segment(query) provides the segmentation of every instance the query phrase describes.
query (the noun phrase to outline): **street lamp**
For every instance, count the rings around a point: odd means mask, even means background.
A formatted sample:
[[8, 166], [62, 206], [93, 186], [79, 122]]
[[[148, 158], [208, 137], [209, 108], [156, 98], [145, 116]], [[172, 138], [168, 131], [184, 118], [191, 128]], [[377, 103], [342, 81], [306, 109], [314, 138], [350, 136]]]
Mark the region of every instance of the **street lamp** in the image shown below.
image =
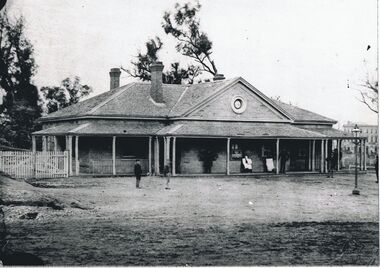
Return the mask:
[[352, 193], [354, 195], [360, 195], [360, 192], [357, 187], [358, 185], [358, 174], [357, 151], [357, 146], [359, 143], [358, 138], [358, 134], [362, 132], [363, 131], [358, 128], [357, 123], [352, 131], [352, 133], [354, 133], [355, 138], [354, 142], [355, 146], [355, 187]]

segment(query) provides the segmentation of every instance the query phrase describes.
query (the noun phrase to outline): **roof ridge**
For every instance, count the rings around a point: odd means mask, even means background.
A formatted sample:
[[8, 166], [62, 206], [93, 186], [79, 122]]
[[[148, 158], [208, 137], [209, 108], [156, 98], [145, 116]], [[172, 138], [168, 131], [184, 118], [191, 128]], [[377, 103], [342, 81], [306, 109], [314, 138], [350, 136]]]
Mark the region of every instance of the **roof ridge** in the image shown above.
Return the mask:
[[97, 110], [109, 102], [117, 97], [136, 84], [135, 82], [132, 83], [128, 85], [125, 85], [125, 88], [119, 91], [112, 95], [108, 98], [99, 104], [94, 107], [88, 112], [84, 113], [87, 114], [92, 114]]

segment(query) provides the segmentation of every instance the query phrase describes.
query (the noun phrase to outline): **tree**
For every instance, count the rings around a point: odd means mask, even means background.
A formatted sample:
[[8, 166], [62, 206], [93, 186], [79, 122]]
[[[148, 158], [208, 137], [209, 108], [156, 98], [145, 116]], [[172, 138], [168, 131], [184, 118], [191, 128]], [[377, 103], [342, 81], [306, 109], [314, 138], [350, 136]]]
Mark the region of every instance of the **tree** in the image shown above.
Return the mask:
[[359, 91], [361, 98], [359, 98], [359, 101], [363, 103], [373, 112], [378, 113], [378, 78], [377, 76], [378, 70], [376, 67], [375, 74], [375, 75], [371, 77], [369, 73], [367, 71], [367, 76], [365, 81], [361, 84], [359, 84], [360, 89], [356, 89]]
[[198, 2], [194, 6], [190, 3], [186, 3], [182, 5], [176, 3], [174, 9], [176, 10], [172, 13], [168, 11], [164, 13], [162, 26], [166, 34], [173, 36], [178, 42], [176, 46], [176, 50], [183, 55], [193, 59], [202, 66], [202, 70], [207, 72], [215, 76], [218, 72], [214, 61], [211, 57], [213, 44], [209, 39], [206, 33], [200, 30], [200, 21], [197, 17], [197, 14], [200, 10], [201, 6]]
[[37, 88], [30, 82], [36, 71], [36, 66], [33, 54], [34, 50], [32, 45], [25, 35], [24, 30], [25, 25], [23, 17], [18, 18], [15, 22], [10, 21], [5, 10], [0, 13], [0, 89], [5, 92], [2, 103], [0, 106], [0, 143], [7, 145], [18, 147], [29, 148], [31, 144], [31, 133], [39, 128], [37, 123], [36, 125], [36, 120], [41, 114], [40, 100]]
[[[154, 39], [150, 39], [145, 43], [146, 51], [145, 53], [139, 52], [137, 56], [136, 55], [137, 60], [131, 62], [133, 68], [129, 70], [122, 67], [120, 68], [126, 72], [131, 76], [140, 79], [144, 81], [151, 81], [150, 69], [150, 65], [155, 62], [159, 60], [158, 53], [162, 48], [163, 44], [160, 38], [156, 36]], [[180, 66], [179, 62], [175, 62], [170, 65], [169, 71], [163, 73], [163, 83], [168, 84], [181, 84], [185, 79], [191, 85], [194, 81], [195, 77], [200, 74], [200, 69], [198, 66], [190, 65], [185, 69]]]
[[51, 113], [68, 106], [79, 102], [83, 98], [87, 96], [92, 92], [92, 88], [87, 85], [82, 85], [79, 77], [77, 75], [72, 79], [68, 77], [61, 82], [61, 86], [57, 87], [42, 87], [41, 90], [47, 110], [47, 113]]

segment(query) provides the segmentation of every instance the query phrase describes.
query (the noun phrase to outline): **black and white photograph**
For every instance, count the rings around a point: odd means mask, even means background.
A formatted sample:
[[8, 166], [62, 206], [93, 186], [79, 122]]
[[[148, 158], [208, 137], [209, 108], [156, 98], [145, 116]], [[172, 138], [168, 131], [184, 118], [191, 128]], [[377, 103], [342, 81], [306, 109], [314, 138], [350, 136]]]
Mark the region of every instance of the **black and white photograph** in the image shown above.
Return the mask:
[[379, 129], [378, 124], [379, 0], [15, 0], [0, 0], [0, 266], [373, 266], [379, 266]]

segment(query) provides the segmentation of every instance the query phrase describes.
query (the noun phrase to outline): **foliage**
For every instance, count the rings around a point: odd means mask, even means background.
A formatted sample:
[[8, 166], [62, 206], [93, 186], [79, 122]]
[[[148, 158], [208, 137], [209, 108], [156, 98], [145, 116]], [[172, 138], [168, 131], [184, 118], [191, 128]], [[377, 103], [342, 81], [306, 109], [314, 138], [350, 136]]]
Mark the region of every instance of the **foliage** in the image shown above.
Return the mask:
[[376, 68], [374, 77], [371, 77], [369, 73], [367, 73], [367, 75], [366, 79], [363, 83], [359, 85], [361, 89], [356, 89], [359, 91], [361, 98], [358, 100], [363, 103], [373, 112], [378, 113], [378, 76], [377, 78], [378, 69]]
[[200, 30], [200, 22], [197, 15], [200, 10], [201, 6], [198, 2], [194, 6], [190, 3], [186, 3], [182, 5], [176, 2], [174, 9], [175, 9], [173, 13], [168, 11], [164, 13], [162, 26], [166, 34], [173, 36], [178, 42], [176, 46], [177, 51], [183, 55], [191, 58], [201, 65], [203, 70], [213, 75], [217, 74], [217, 69], [214, 61], [211, 57], [213, 44], [209, 39], [206, 33]]
[[[163, 48], [163, 44], [159, 37], [154, 37], [156, 38], [148, 40], [145, 44], [146, 49], [146, 53], [139, 52], [137, 56], [137, 60], [131, 62], [132, 66], [133, 66], [131, 70], [127, 70], [122, 67], [120, 68], [125, 71], [132, 77], [138, 78], [144, 81], [151, 81], [150, 69], [150, 65], [158, 60], [158, 52]], [[190, 65], [185, 69], [181, 67], [178, 62], [175, 62], [170, 65], [169, 71], [163, 73], [163, 83], [168, 84], [181, 84], [185, 79], [190, 84], [194, 83], [194, 78], [200, 74], [200, 68], [194, 65]]]
[[25, 25], [23, 17], [18, 18], [15, 22], [10, 21], [5, 10], [0, 13], [0, 88], [5, 94], [2, 102], [0, 106], [0, 143], [11, 146], [29, 148], [31, 144], [31, 137], [30, 133], [38, 129], [38, 126], [35, 121], [41, 114], [40, 100], [37, 88], [30, 82], [36, 71], [36, 66], [33, 54], [33, 47], [29, 40], [25, 37]]
[[48, 114], [49, 113], [54, 112], [58, 110], [79, 102], [83, 98], [87, 96], [92, 92], [92, 88], [87, 85], [82, 85], [79, 77], [75, 76], [73, 79], [69, 78], [69, 77], [63, 80], [60, 87], [42, 87], [41, 92], [43, 95]]

